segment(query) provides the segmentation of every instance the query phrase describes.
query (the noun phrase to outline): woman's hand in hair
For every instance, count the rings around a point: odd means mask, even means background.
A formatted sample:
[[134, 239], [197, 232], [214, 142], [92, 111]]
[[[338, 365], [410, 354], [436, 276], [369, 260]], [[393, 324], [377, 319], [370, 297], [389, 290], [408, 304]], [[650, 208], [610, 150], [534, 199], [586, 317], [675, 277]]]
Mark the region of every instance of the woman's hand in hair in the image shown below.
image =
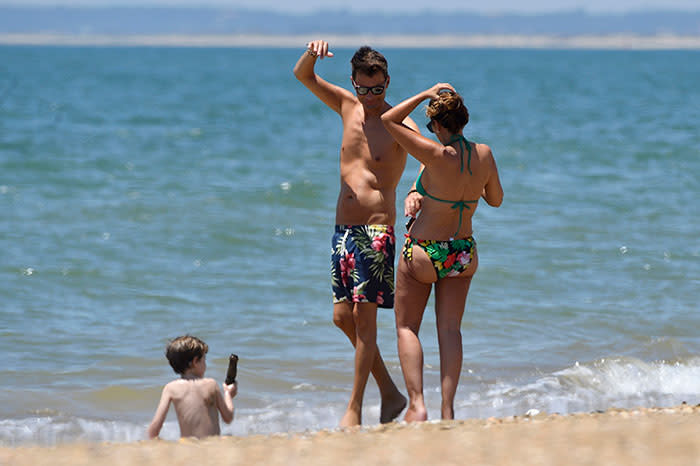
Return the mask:
[[456, 93], [455, 89], [451, 84], [447, 83], [438, 83], [433, 86], [427, 90], [426, 89], [427, 98], [433, 99], [437, 99], [441, 92], [448, 91]]

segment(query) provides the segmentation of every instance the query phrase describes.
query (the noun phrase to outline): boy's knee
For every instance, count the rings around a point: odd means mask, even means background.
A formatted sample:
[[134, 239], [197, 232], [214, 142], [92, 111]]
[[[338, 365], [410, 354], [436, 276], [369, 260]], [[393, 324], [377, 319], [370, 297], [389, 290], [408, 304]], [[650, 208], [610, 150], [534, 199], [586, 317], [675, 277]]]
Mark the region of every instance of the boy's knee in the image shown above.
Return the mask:
[[347, 327], [353, 324], [353, 316], [351, 310], [340, 307], [335, 307], [333, 314], [333, 323], [338, 327], [342, 329]]
[[358, 334], [367, 334], [376, 333], [376, 316], [372, 315], [371, 316], [366, 313], [356, 311], [352, 313], [355, 327]]
[[346, 326], [345, 321], [346, 323], [346, 319], [345, 319], [340, 315], [334, 312], [333, 317], [333, 323], [334, 323], [336, 327], [343, 328]]

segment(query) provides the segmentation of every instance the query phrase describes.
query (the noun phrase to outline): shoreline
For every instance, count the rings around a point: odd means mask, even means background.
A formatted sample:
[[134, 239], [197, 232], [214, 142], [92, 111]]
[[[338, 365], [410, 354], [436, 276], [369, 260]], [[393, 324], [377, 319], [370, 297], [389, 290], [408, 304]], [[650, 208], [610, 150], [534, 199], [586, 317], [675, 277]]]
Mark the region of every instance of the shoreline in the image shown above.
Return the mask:
[[495, 465], [560, 464], [574, 465], [605, 464], [625, 465], [695, 464], [700, 456], [700, 440], [697, 436], [697, 426], [700, 419], [700, 406], [682, 405], [670, 408], [609, 409], [604, 412], [580, 413], [563, 416], [556, 414], [422, 423], [418, 424], [395, 423], [342, 430], [258, 435], [243, 437], [214, 437], [200, 440], [184, 439], [177, 441], [141, 441], [130, 443], [64, 444], [53, 447], [32, 446], [0, 447], [0, 465], [132, 465], [152, 464], [187, 465], [204, 460], [207, 465], [255, 464], [278, 465], [301, 464], [349, 464], [386, 466], [392, 464], [485, 464]]
[[561, 36], [539, 35], [332, 35], [314, 33], [303, 35], [182, 35], [173, 34], [153, 35], [122, 35], [88, 34], [71, 35], [43, 33], [13, 34], [0, 34], [0, 46], [87, 46], [110, 47], [204, 47], [265, 48], [303, 48], [309, 38], [323, 37], [336, 47], [353, 48], [366, 44], [384, 48], [426, 48], [551, 49], [573, 50], [578, 49], [611, 50], [700, 50], [700, 36], [657, 35], [649, 36], [628, 34]]

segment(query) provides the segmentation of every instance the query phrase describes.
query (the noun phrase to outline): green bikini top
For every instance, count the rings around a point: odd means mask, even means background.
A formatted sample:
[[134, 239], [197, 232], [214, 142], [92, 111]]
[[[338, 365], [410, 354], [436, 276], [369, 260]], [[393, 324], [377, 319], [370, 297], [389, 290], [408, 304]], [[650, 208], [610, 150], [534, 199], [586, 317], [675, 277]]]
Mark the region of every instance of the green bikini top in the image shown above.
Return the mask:
[[[451, 203], [453, 209], [459, 208], [459, 222], [458, 229], [454, 236], [458, 234], [462, 224], [462, 216], [464, 208], [471, 209], [470, 204], [477, 204], [479, 199], [473, 200], [464, 200], [454, 201], [441, 199], [431, 195], [425, 190], [421, 180], [424, 170], [420, 172], [416, 181], [416, 191], [420, 194], [436, 201], [446, 203]], [[468, 151], [467, 168], [471, 176], [472, 172], [470, 166], [472, 152], [470, 143], [461, 135], [455, 135], [448, 143], [448, 145], [458, 141], [460, 145], [460, 172], [464, 172], [464, 146], [466, 145]]]

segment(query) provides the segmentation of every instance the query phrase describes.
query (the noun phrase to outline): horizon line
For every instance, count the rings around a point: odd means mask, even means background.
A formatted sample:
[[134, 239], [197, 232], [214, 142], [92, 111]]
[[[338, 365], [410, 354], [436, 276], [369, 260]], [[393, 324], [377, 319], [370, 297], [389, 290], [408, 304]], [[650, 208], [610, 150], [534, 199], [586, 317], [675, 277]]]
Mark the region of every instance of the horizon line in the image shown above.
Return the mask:
[[[35, 9], [63, 9], [67, 10], [74, 9], [96, 10], [107, 9], [152, 9], [175, 10], [216, 10], [275, 13], [280, 15], [303, 16], [309, 16], [327, 13], [341, 13], [362, 14], [362, 11], [355, 11], [347, 6], [339, 7], [325, 7], [319, 10], [305, 10], [301, 11], [281, 10], [269, 7], [232, 6], [224, 5], [207, 5], [195, 6], [183, 4], [169, 5], [142, 3], [131, 5], [93, 5], [21, 4], [0, 4], [0, 8]], [[451, 10], [451, 14], [470, 14], [495, 17], [502, 16], [541, 16], [578, 13], [594, 16], [621, 16], [633, 14], [672, 13], [700, 13], [700, 5], [694, 9], [689, 7], [676, 8], [664, 6], [656, 7], [640, 7], [621, 10], [591, 10], [584, 7], [571, 7], [555, 9], [531, 11], [510, 10], [487, 11], [472, 9], [463, 9]], [[410, 16], [429, 13], [438, 16], [442, 13], [435, 13], [429, 7], [403, 12], [395, 12], [391, 10], [377, 10], [379, 14], [390, 16]]]
[[[550, 49], [573, 50], [582, 49], [605, 50], [700, 50], [700, 35], [688, 36], [672, 34], [641, 35], [616, 33], [607, 35], [582, 34], [573, 36], [508, 34], [439, 35], [391, 34], [386, 35], [366, 34], [324, 35], [336, 48], [353, 48], [370, 43], [377, 47], [426, 49], [431, 48]], [[302, 48], [312, 33], [288, 35], [244, 34], [138, 34], [121, 35], [96, 34], [0, 33], [0, 46], [81, 46], [114, 47], [197, 47], [268, 48]]]

